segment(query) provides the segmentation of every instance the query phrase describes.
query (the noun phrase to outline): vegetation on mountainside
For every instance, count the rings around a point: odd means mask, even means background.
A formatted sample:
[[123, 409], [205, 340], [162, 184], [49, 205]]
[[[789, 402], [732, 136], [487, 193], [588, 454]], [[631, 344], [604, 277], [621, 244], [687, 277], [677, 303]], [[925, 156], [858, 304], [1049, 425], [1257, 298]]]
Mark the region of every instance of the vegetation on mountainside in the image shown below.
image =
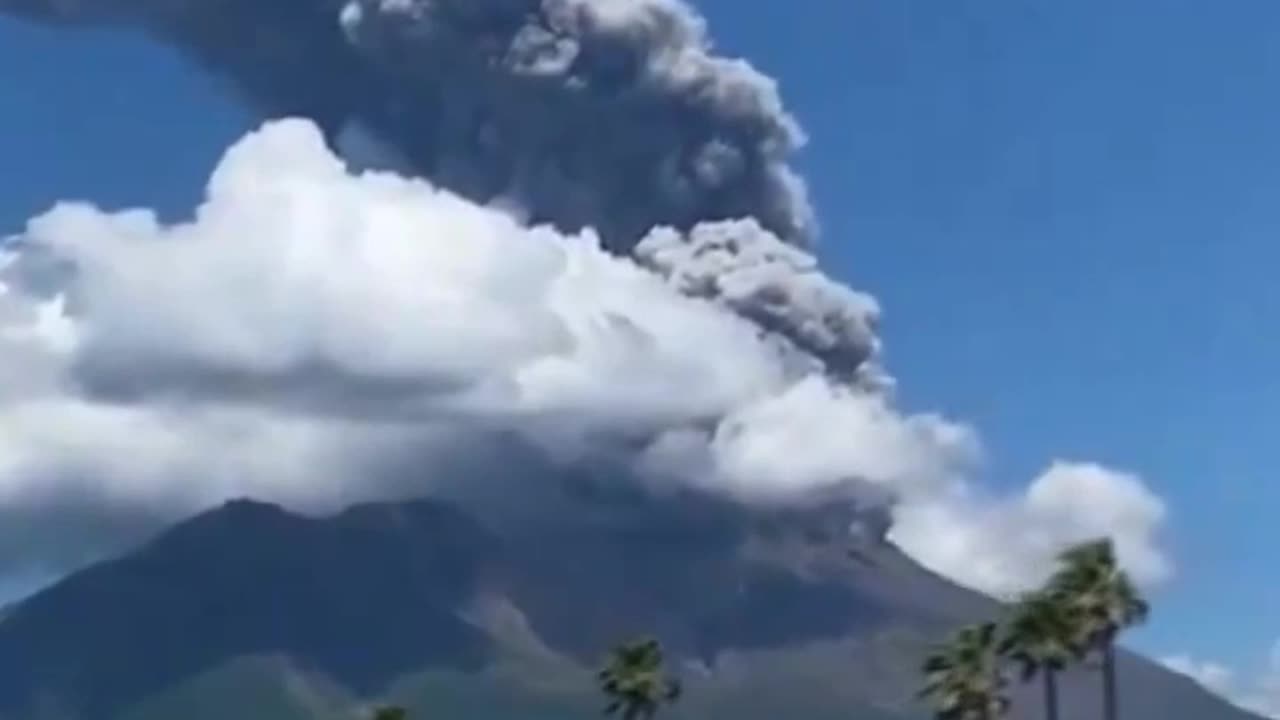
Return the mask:
[[[599, 689], [606, 699], [605, 714], [627, 720], [651, 720], [663, 706], [676, 702], [681, 695], [682, 687], [679, 681], [667, 673], [663, 652], [659, 643], [652, 638], [619, 645], [612, 651], [606, 664], [597, 673]], [[382, 706], [374, 710], [370, 720], [407, 720], [408, 714], [405, 708], [398, 706]]]
[[[1111, 540], [1097, 540], [1074, 546], [1059, 555], [1057, 570], [1042, 587], [1019, 598], [999, 621], [964, 626], [926, 657], [921, 667], [925, 682], [919, 696], [929, 699], [938, 720], [996, 720], [1006, 714], [1010, 706], [1007, 690], [1011, 672], [1023, 683], [1039, 678], [1044, 686], [1045, 718], [1057, 720], [1059, 713], [1056, 675], [1094, 655], [1102, 657], [1104, 720], [1117, 720], [1119, 707], [1115, 667], [1115, 642], [1121, 631], [1146, 619], [1150, 608], [1124, 570], [1120, 569]], [[668, 673], [662, 649], [656, 640], [650, 639], [617, 645], [595, 677], [606, 702], [604, 714], [624, 720], [651, 720], [661, 708], [681, 698], [681, 683]], [[407, 720], [407, 710], [396, 705], [377, 708], [370, 720]]]
[[[1104, 720], [1117, 720], [1119, 707], [1115, 667], [1115, 641], [1123, 630], [1146, 619], [1149, 608], [1124, 570], [1120, 568], [1110, 539], [1079, 544], [1059, 554], [1057, 569], [1042, 587], [1019, 598], [998, 622], [985, 622], [962, 627], [926, 657], [922, 665], [924, 684], [919, 696], [929, 699], [938, 720], [996, 720], [1006, 714], [1011, 704], [1007, 692], [1010, 673], [1024, 683], [1038, 678], [1044, 685], [1045, 718], [1055, 720], [1059, 717], [1057, 675], [1093, 655], [1102, 657]], [[675, 703], [681, 696], [681, 683], [667, 672], [662, 648], [656, 640], [650, 639], [617, 645], [596, 675], [598, 688], [607, 701], [603, 713], [624, 720], [651, 720], [663, 706]], [[378, 707], [371, 720], [407, 720], [406, 710], [396, 706]]]

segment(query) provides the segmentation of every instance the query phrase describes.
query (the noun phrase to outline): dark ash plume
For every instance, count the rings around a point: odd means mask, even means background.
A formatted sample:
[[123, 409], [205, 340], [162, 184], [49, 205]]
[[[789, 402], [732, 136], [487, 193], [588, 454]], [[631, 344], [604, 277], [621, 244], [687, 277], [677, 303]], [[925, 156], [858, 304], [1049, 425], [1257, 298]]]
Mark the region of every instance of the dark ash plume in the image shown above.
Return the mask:
[[356, 126], [402, 156], [404, 165], [478, 202], [498, 201], [521, 210], [532, 222], [549, 221], [567, 230], [595, 226], [612, 249], [626, 251], [655, 225], [687, 229], [703, 221], [750, 217], [786, 241], [806, 245], [815, 229], [802, 184], [785, 163], [802, 140], [799, 128], [783, 108], [773, 82], [743, 62], [712, 55], [701, 18], [679, 0], [0, 0], [0, 11], [51, 21], [123, 24], [142, 27], [232, 81], [263, 113], [303, 115], [318, 120], [334, 138]]
[[875, 365], [880, 343], [875, 333], [880, 308], [873, 298], [834, 281], [822, 272], [814, 255], [782, 242], [752, 219], [700, 224], [686, 235], [669, 228], [657, 228], [633, 250], [638, 262], [664, 277], [684, 294], [717, 301], [769, 331], [787, 339], [798, 349], [820, 361], [826, 370], [838, 376], [861, 379], [879, 387], [886, 382]]

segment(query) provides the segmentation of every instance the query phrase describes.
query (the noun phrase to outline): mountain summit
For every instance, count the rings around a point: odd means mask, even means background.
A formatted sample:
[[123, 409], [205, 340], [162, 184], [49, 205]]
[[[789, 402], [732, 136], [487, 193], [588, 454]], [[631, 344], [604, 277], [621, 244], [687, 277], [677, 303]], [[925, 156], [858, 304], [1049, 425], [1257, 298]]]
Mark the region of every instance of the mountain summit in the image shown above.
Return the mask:
[[[785, 712], [807, 718], [924, 718], [928, 713], [912, 699], [923, 649], [957, 624], [993, 614], [997, 604], [922, 569], [876, 533], [876, 519], [833, 507], [815, 511], [750, 512], [702, 498], [611, 503], [582, 500], [583, 511], [543, 522], [490, 523], [457, 505], [430, 500], [357, 506], [330, 518], [304, 517], [267, 504], [238, 500], [177, 525], [126, 557], [89, 568], [18, 605], [0, 625], [0, 715], [6, 718], [144, 719], [165, 717], [346, 718], [373, 702], [395, 701], [437, 718], [589, 718], [599, 713], [591, 673], [612, 644], [646, 633], [660, 637], [689, 688], [677, 715], [763, 719]], [[1250, 718], [1190, 682], [1134, 655], [1125, 655], [1120, 668], [1127, 720], [1246, 720]], [[1086, 673], [1066, 678], [1064, 720], [1095, 717], [1095, 678]], [[1015, 707], [1015, 718], [1040, 717], [1033, 687]]]

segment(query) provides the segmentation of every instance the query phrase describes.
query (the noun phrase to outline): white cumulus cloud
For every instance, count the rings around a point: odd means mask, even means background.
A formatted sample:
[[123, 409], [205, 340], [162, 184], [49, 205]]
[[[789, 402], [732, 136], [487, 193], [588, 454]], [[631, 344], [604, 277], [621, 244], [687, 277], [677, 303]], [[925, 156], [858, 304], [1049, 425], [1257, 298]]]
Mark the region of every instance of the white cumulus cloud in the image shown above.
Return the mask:
[[1055, 555], [1068, 545], [1107, 535], [1114, 540], [1119, 561], [1141, 585], [1156, 586], [1172, 574], [1171, 562], [1157, 543], [1167, 513], [1164, 504], [1138, 477], [1093, 464], [1056, 462], [1032, 481], [1024, 492], [1007, 497], [992, 497], [973, 486], [954, 486], [951, 491], [904, 503], [897, 508], [892, 538], [924, 564], [967, 585], [1004, 597], [1013, 596], [1044, 580], [1053, 569]]
[[1189, 677], [1207, 689], [1219, 694], [1226, 695], [1232, 692], [1235, 681], [1234, 672], [1226, 666], [1211, 662], [1200, 662], [1188, 655], [1183, 654], [1161, 658], [1160, 662], [1170, 669], [1178, 673]]
[[565, 235], [391, 173], [351, 174], [309, 122], [272, 122], [233, 147], [211, 177], [206, 200], [189, 222], [167, 225], [145, 210], [109, 213], [84, 204], [64, 204], [33, 220], [0, 254], [0, 572], [29, 572], [32, 565], [68, 567], [97, 552], [113, 551], [140, 531], [232, 497], [251, 495], [308, 509], [427, 491], [460, 466], [484, 461], [512, 441], [536, 448], [557, 463], [578, 463], [606, 455], [640, 481], [688, 483], [754, 502], [794, 502], [855, 483], [898, 497], [894, 538], [923, 562], [972, 586], [1001, 593], [1035, 580], [1061, 544], [1102, 534], [1115, 535], [1123, 562], [1143, 581], [1159, 581], [1172, 570], [1157, 544], [1164, 508], [1138, 478], [1091, 465], [1056, 464], [1017, 498], [987, 497], [972, 480], [981, 448], [973, 430], [937, 415], [904, 415], [878, 390], [831, 378], [804, 353], [849, 329], [870, 352], [875, 340], [850, 307], [873, 309], [873, 302], [819, 277], [803, 257], [787, 262], [804, 271], [811, 305], [829, 315], [829, 326], [806, 325], [801, 317], [776, 315], [788, 332], [770, 333], [733, 311], [733, 299], [767, 294], [781, 266], [770, 259], [767, 283], [753, 281], [747, 294], [682, 295], [677, 278], [603, 251], [593, 233]]

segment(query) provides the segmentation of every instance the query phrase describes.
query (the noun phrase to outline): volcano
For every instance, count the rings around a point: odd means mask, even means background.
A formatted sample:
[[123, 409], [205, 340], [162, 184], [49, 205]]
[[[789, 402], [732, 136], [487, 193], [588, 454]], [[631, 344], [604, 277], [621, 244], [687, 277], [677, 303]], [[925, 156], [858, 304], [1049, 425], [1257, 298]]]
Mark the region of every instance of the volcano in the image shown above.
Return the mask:
[[[732, 718], [926, 718], [929, 712], [914, 699], [919, 661], [926, 649], [958, 624], [995, 615], [999, 605], [923, 569], [883, 538], [884, 519], [841, 506], [801, 511], [753, 511], [704, 497], [574, 498], [578, 512], [537, 518], [487, 514], [439, 500], [359, 505], [331, 517], [308, 517], [249, 500], [231, 502], [173, 527], [128, 555], [83, 570], [14, 607], [0, 625], [0, 712], [6, 718], [347, 718], [385, 701], [407, 705], [421, 718], [591, 718], [601, 711], [591, 674], [613, 644], [643, 635], [659, 637], [688, 692], [671, 717]], [[1120, 665], [1123, 712], [1131, 720], [1244, 720], [1251, 718], [1188, 680], [1134, 654], [1124, 653]], [[1085, 668], [1064, 679], [1064, 720], [1097, 717], [1098, 676]], [[1015, 690], [1014, 718], [1041, 717], [1036, 687]]]

